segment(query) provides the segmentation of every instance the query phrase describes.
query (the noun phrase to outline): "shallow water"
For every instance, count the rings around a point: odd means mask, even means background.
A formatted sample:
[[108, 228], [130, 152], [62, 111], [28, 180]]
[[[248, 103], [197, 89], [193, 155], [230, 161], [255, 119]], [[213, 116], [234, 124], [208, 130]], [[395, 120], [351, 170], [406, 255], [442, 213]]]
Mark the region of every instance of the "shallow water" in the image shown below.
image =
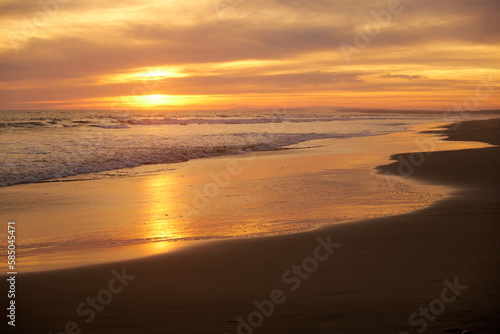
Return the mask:
[[408, 125], [422, 123], [438, 117], [431, 115], [420, 116], [371, 114], [326, 111], [320, 112], [296, 112], [281, 109], [277, 110], [238, 112], [234, 111], [174, 112], [140, 111], [0, 111], [0, 186], [37, 182], [51, 179], [140, 166], [148, 164], [160, 164], [183, 161], [198, 158], [247, 152], [271, 150], [312, 139], [354, 137], [385, 134], [404, 130]]

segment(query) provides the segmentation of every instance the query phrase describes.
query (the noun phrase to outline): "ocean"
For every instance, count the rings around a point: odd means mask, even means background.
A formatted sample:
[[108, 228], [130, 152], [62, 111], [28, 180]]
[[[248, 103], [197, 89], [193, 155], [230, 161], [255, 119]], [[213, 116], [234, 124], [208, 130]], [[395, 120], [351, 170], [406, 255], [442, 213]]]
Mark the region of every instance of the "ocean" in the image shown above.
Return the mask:
[[355, 137], [381, 135], [405, 130], [410, 125], [439, 120], [440, 115], [426, 114], [421, 115], [324, 111], [296, 111], [284, 109], [246, 111], [161, 111], [0, 111], [0, 187], [58, 179], [95, 173], [154, 164], [166, 164], [200, 158], [257, 151], [273, 150], [314, 139]]

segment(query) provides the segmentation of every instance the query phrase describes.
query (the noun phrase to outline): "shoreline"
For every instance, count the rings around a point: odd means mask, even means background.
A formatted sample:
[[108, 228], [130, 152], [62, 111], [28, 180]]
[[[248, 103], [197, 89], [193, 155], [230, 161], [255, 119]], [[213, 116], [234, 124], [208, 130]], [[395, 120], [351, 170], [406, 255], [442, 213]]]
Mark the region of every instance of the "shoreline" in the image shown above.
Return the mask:
[[[28, 242], [31, 228], [35, 236], [41, 236], [34, 245], [54, 244], [51, 248], [37, 248], [36, 253], [25, 249], [24, 266], [21, 271], [43, 271], [137, 258], [175, 250], [202, 240], [236, 239], [297, 233], [322, 225], [397, 214], [425, 207], [442, 196], [437, 194], [449, 189], [425, 186], [399, 179], [389, 181], [375, 173], [374, 166], [388, 162], [389, 154], [417, 146], [413, 142], [423, 136], [417, 132], [432, 125], [426, 124], [407, 131], [378, 136], [319, 140], [320, 146], [299, 150], [282, 150], [194, 160], [178, 164], [175, 169], [170, 165], [139, 167], [141, 176], [108, 178], [71, 182], [18, 185], [0, 192], [7, 203], [26, 203], [12, 213], [0, 215], [3, 220], [15, 216], [21, 223], [21, 240]], [[227, 213], [225, 208], [228, 204], [245, 214], [236, 216]], [[69, 236], [61, 240], [54, 238], [51, 233], [62, 230]], [[440, 148], [453, 147], [457, 144], [439, 141]], [[213, 185], [218, 193], [215, 197], [207, 196], [206, 191], [213, 191]], [[227, 171], [229, 165], [234, 165], [230, 176]], [[80, 240], [72, 240], [70, 235], [78, 235]], [[241, 222], [245, 223], [242, 228], [236, 226]], [[144, 224], [152, 227], [145, 231]], [[206, 226], [207, 232], [200, 230]], [[165, 236], [173, 240], [163, 240]], [[470, 147], [478, 146], [471, 142]]]
[[[111, 164], [97, 164], [87, 168], [87, 163], [77, 163], [62, 169], [56, 173], [46, 168], [42, 168], [37, 174], [29, 173], [22, 173], [25, 166], [21, 164], [17, 168], [17, 172], [4, 170], [4, 177], [0, 188], [24, 184], [48, 183], [53, 182], [65, 182], [75, 180], [85, 180], [88, 175], [94, 176], [101, 174], [116, 174], [120, 175], [123, 172], [127, 173], [132, 172], [131, 175], [133, 175], [133, 169], [137, 167], [152, 166], [166, 164], [173, 164], [203, 158], [207, 154], [212, 157], [223, 156], [229, 156], [237, 153], [246, 147], [244, 143], [240, 146], [236, 146], [227, 144], [229, 146], [222, 145], [220, 151], [217, 146], [212, 147], [212, 151], [207, 152], [185, 151], [187, 155], [178, 155], [174, 151], [173, 156], [168, 157], [163, 157], [168, 160], [161, 163], [155, 162], [135, 161], [133, 155], [128, 158], [134, 160], [133, 166], [121, 160], [122, 166]], [[401, 117], [408, 119], [407, 128], [414, 124], [428, 124], [437, 122], [441, 123], [444, 122], [448, 123], [457, 120], [455, 114], [440, 118], [437, 113], [430, 118], [425, 117], [425, 123], [412, 123], [412, 120], [419, 119], [418, 114], [409, 117], [403, 113], [390, 113], [391, 117], [398, 115], [398, 119]], [[88, 130], [89, 132], [85, 138], [94, 140], [89, 143], [92, 148], [81, 147], [77, 147], [76, 150], [82, 150], [87, 153], [96, 151], [100, 142], [104, 140], [105, 133], [95, 132], [96, 127], [91, 126]], [[268, 150], [280, 150], [280, 146], [273, 149], [264, 147], [255, 147], [248, 142], [253, 152], [264, 152]], [[339, 128], [332, 131], [338, 135], [323, 133], [324, 136], [328, 138], [332, 135], [331, 139], [342, 138], [342, 131], [338, 132]], [[476, 113], [472, 116], [468, 115], [467, 118], [479, 119], [487, 116], [483, 113]], [[384, 113], [376, 113], [372, 119], [375, 121], [380, 120], [376, 117], [384, 117]], [[110, 127], [110, 131], [116, 131], [116, 135], [124, 129]], [[274, 136], [274, 126], [270, 126], [271, 131], [267, 133], [271, 136]], [[377, 136], [377, 129], [372, 129], [370, 136]], [[388, 133], [392, 131], [406, 131], [404, 130], [387, 129], [383, 132]], [[289, 124], [288, 127], [296, 123], [293, 122], [285, 122], [280, 124]], [[339, 117], [342, 123], [342, 115], [329, 115], [333, 117]], [[144, 126], [137, 124], [137, 131], [141, 128], [144, 130]], [[154, 131], [170, 131], [168, 130], [159, 128]], [[50, 137], [45, 139], [50, 145], [51, 141]], [[395, 123], [395, 126], [400, 126], [405, 123]], [[353, 136], [365, 136], [361, 133], [358, 133]], [[7, 165], [13, 164], [12, 161], [7, 160]], [[300, 144], [292, 144], [287, 146], [300, 146]], [[8, 130], [4, 135], [10, 137]], [[303, 138], [297, 140], [305, 140], [306, 142], [314, 139], [307, 140]], [[30, 165], [30, 161], [25, 161], [27, 165]], [[44, 157], [42, 160], [51, 158]], [[179, 125], [172, 124], [174, 127]], [[277, 120], [283, 120], [278, 117]], [[71, 163], [71, 157], [68, 157]], [[355, 116], [357, 112], [353, 112]], [[269, 124], [276, 124], [274, 123], [266, 123]], [[61, 128], [56, 127], [56, 130]], [[295, 139], [290, 142], [295, 142]], [[54, 162], [57, 166], [57, 161]], [[320, 123], [324, 121], [323, 119]], [[38, 167], [43, 167], [43, 165]]]
[[[272, 299], [275, 309], [259, 323], [254, 318], [255, 332], [264, 333], [401, 333], [415, 333], [425, 325], [428, 333], [454, 332], [495, 333], [500, 327], [499, 305], [500, 285], [499, 253], [500, 215], [498, 211], [500, 174], [498, 127], [500, 120], [477, 122], [483, 137], [496, 146], [467, 150], [435, 152], [410, 176], [428, 182], [456, 185], [460, 182], [469, 185], [453, 195], [423, 209], [405, 214], [332, 225], [301, 233], [260, 238], [215, 241], [174, 253], [133, 260], [51, 272], [19, 274], [18, 280], [23, 289], [17, 298], [19, 319], [30, 319], [29, 323], [19, 321], [17, 329], [32, 333], [60, 332], [72, 320], [86, 333], [152, 333], [168, 331], [178, 333], [237, 333], [240, 325], [251, 323], [250, 315]], [[74, 310], [89, 296], [99, 296], [114, 276], [113, 270], [135, 276], [89, 323]], [[465, 122], [459, 129], [445, 131], [462, 140], [472, 140]], [[326, 253], [316, 251], [322, 242], [339, 244], [326, 259]], [[418, 314], [420, 308], [437, 310], [429, 320]], [[444, 291], [448, 283], [456, 286], [456, 298]], [[397, 171], [399, 163], [395, 162], [379, 168], [388, 171]], [[290, 272], [297, 264], [307, 270], [296, 274]], [[415, 312], [417, 324], [408, 321]], [[441, 295], [446, 297], [445, 302], [437, 303]], [[411, 153], [392, 155], [408, 157]], [[441, 303], [445, 309], [436, 309]]]

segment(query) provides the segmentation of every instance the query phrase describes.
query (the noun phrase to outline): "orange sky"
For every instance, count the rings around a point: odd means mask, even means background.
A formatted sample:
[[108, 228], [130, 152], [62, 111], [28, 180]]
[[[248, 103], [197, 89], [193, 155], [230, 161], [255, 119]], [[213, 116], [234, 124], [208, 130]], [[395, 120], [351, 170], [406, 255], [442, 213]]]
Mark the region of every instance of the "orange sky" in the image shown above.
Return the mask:
[[384, 0], [182, 0], [119, 0], [98, 1], [94, 0], [0, 0], [0, 30], [3, 37], [0, 42], [0, 109], [176, 109], [286, 106], [290, 107], [313, 106], [408, 109], [446, 109], [472, 101], [475, 108], [484, 109], [500, 108], [500, 49], [500, 0]]

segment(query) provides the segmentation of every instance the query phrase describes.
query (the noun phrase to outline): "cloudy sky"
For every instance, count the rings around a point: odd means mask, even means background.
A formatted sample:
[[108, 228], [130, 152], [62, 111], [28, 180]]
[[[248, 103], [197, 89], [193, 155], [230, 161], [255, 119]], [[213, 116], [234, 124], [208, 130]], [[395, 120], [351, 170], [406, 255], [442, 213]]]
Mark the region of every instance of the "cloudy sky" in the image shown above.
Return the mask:
[[[0, 0], [0, 105], [0, 109], [148, 109], [330, 106], [339, 107], [409, 109], [447, 109], [475, 95], [480, 84], [500, 82], [500, 0], [400, 0], [327, 0], [106, 0]], [[489, 94], [481, 94], [480, 109], [500, 108], [500, 85], [490, 86]]]

